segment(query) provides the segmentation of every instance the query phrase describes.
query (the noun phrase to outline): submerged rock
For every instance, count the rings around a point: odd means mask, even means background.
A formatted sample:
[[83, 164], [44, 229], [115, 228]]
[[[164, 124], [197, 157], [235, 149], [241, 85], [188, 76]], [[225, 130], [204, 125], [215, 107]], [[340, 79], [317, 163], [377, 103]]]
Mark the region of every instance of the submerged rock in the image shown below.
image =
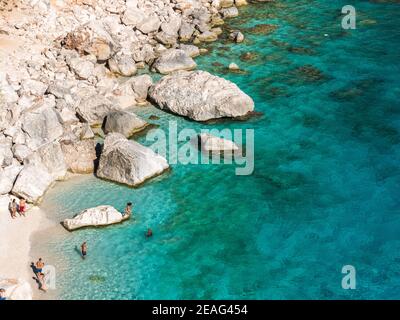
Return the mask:
[[254, 110], [254, 103], [252, 99], [238, 88], [236, 84], [224, 79], [210, 74], [204, 71], [196, 71], [190, 72], [182, 71], [164, 77], [150, 89], [149, 95], [159, 108], [165, 110], [190, 118], [197, 121], [206, 121], [212, 119], [227, 117], [237, 117], [246, 115], [249, 112]]
[[136, 186], [142, 183], [146, 180], [150, 178], [158, 175], [165, 171], [169, 166], [166, 159], [155, 153], [150, 149], [134, 141], [128, 140], [122, 135], [118, 133], [114, 133], [107, 135], [100, 158], [99, 167], [97, 171], [97, 176], [105, 179], [132, 186]]
[[112, 206], [100, 206], [93, 208], [87, 209], [83, 211], [71, 219], [66, 219], [63, 221], [63, 225], [67, 230], [72, 231], [80, 228], [93, 226], [94, 227], [105, 226], [114, 224], [119, 223], [130, 218], [128, 215], [124, 216]]
[[210, 134], [205, 133], [201, 133], [197, 138], [198, 138], [198, 142], [201, 149], [202, 150], [206, 152], [216, 153], [227, 152], [237, 151], [240, 149], [239, 148], [235, 142], [215, 136]]

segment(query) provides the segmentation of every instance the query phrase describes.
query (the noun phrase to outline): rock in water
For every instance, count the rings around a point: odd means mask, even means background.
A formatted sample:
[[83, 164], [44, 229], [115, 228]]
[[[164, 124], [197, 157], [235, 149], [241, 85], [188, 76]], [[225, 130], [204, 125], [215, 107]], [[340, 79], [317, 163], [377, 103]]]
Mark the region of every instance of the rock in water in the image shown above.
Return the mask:
[[117, 211], [114, 207], [105, 205], [106, 206], [101, 206], [84, 210], [73, 218], [71, 219], [66, 219], [62, 222], [65, 228], [70, 231], [75, 230], [80, 228], [93, 226], [94, 227], [110, 225], [114, 224], [119, 223], [129, 218], [129, 216], [123, 217], [121, 213]]
[[197, 121], [206, 121], [212, 119], [227, 117], [236, 117], [243, 116], [254, 110], [254, 103], [252, 99], [238, 88], [236, 84], [224, 79], [210, 74], [204, 71], [195, 71], [191, 72], [182, 71], [163, 77], [160, 81], [150, 88], [149, 96], [160, 109], [164, 109]]
[[177, 49], [170, 49], [163, 52], [161, 56], [156, 61], [153, 66], [154, 70], [162, 74], [168, 74], [180, 70], [191, 70], [196, 69], [197, 65], [193, 59], [183, 50]]
[[239, 148], [235, 142], [215, 136], [210, 134], [204, 133], [203, 133], [198, 136], [200, 146], [203, 151], [208, 152], [214, 153], [237, 151], [239, 150]]
[[155, 153], [150, 149], [134, 141], [127, 140], [124, 136], [118, 133], [110, 133], [105, 139], [102, 153], [100, 157], [99, 167], [97, 171], [97, 176], [101, 178], [132, 186], [136, 186], [142, 183], [149, 178], [159, 175], [169, 167], [166, 159]]
[[121, 133], [127, 138], [131, 137], [135, 133], [144, 129], [148, 124], [148, 123], [133, 113], [125, 111], [115, 111], [109, 113], [106, 117], [103, 126], [103, 130], [105, 134], [112, 133]]

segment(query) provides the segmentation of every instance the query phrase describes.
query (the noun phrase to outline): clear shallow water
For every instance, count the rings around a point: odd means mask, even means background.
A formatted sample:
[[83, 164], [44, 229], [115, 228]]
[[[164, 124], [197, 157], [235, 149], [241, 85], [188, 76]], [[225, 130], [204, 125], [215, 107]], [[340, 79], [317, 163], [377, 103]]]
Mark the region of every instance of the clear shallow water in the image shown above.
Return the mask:
[[[345, 31], [340, 28], [340, 10], [345, 1], [276, 1], [276, 4], [262, 4], [241, 9], [240, 17], [230, 20], [229, 27], [243, 29], [247, 42], [238, 46], [225, 41], [210, 45], [211, 53], [197, 59], [200, 68], [232, 80], [255, 100], [257, 110], [265, 114], [246, 122], [227, 122], [209, 125], [195, 123], [163, 113], [152, 107], [141, 108], [139, 112], [145, 118], [153, 114], [163, 117], [152, 122], [166, 129], [170, 119], [178, 120], [179, 128], [255, 128], [255, 173], [250, 176], [235, 176], [234, 165], [173, 165], [170, 172], [147, 183], [142, 188], [132, 189], [89, 177], [77, 179], [74, 183], [60, 183], [47, 197], [45, 206], [50, 208], [51, 217], [59, 221], [85, 208], [102, 204], [111, 204], [122, 210], [127, 200], [135, 203], [136, 220], [99, 230], [88, 229], [72, 233], [64, 232], [50, 239], [40, 235], [40, 242], [51, 241], [45, 246], [58, 270], [58, 296], [65, 299], [321, 299], [354, 298], [379, 299], [400, 298], [400, 170], [398, 165], [400, 148], [400, 126], [399, 29], [400, 15], [399, 4], [354, 1], [358, 14], [358, 30]], [[348, 263], [357, 268], [357, 290], [341, 290], [341, 267]], [[261, 23], [275, 24], [279, 28], [269, 35], [251, 34], [250, 28]], [[89, 244], [89, 258], [83, 262], [74, 248], [86, 239]], [[225, 72], [229, 62], [237, 62], [246, 73], [236, 74]], [[248, 51], [256, 52], [258, 56], [253, 61], [242, 61], [239, 56]], [[146, 240], [143, 234], [149, 225], [153, 228], [154, 238]], [[138, 140], [146, 144], [143, 137]]]

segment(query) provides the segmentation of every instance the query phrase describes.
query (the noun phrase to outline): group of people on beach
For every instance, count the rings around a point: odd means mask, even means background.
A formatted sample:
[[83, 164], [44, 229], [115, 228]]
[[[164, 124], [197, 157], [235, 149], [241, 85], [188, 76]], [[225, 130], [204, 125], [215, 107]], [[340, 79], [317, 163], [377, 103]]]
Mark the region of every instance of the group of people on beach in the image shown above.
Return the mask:
[[[46, 293], [48, 289], [46, 283], [46, 276], [43, 271], [45, 264], [41, 257], [36, 263], [31, 262], [31, 267], [35, 275], [34, 279], [38, 284], [38, 289]], [[10, 205], [10, 212], [15, 219], [17, 211], [21, 215], [25, 216], [26, 204], [24, 200], [20, 200], [19, 206], [17, 203], [14, 198]], [[82, 259], [85, 259], [87, 255], [88, 247], [86, 240], [80, 247], [80, 251]], [[121, 215], [124, 217], [132, 214], [133, 203], [129, 202], [126, 206], [124, 211]], [[0, 288], [0, 300], [6, 300], [5, 293], [4, 289]], [[145, 234], [146, 238], [152, 237], [153, 233], [152, 229], [148, 228]]]
[[21, 216], [26, 216], [26, 203], [25, 199], [20, 198], [19, 203], [17, 203], [16, 199], [13, 199], [9, 204], [9, 210], [11, 214], [12, 219], [14, 219], [17, 217], [17, 213]]

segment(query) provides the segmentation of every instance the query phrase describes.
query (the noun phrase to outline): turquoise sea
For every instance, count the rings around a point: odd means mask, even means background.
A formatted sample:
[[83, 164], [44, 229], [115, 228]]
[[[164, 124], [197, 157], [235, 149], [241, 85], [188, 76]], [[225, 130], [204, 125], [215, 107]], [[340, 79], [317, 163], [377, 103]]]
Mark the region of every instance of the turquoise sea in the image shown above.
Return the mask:
[[[161, 119], [149, 121], [167, 130], [169, 120], [177, 120], [179, 128], [255, 129], [255, 170], [251, 176], [235, 176], [235, 165], [172, 165], [171, 171], [134, 190], [88, 176], [57, 185], [45, 200], [51, 220], [61, 221], [88, 207], [109, 203], [122, 210], [127, 201], [134, 202], [136, 219], [117, 226], [99, 229], [87, 229], [73, 233], [61, 232], [56, 236], [38, 235], [36, 251], [57, 268], [57, 296], [62, 299], [379, 299], [400, 298], [400, 3], [395, 1], [342, 1], [281, 0], [271, 3], [253, 4], [240, 10], [240, 16], [227, 21], [221, 41], [208, 45], [210, 53], [197, 59], [199, 68], [231, 80], [254, 99], [257, 111], [264, 113], [245, 122], [228, 121], [211, 124], [196, 123], [160, 111], [150, 106], [136, 111], [145, 118], [155, 114]], [[341, 7], [351, 3], [357, 10], [357, 30], [341, 29]], [[357, 290], [344, 290], [341, 286], [343, 265], [353, 265], [357, 272]], [[242, 30], [247, 39], [243, 44], [234, 44], [226, 39], [229, 28]], [[89, 258], [82, 262], [76, 248], [84, 240], [88, 241]], [[231, 61], [243, 68], [241, 73], [226, 72]], [[154, 230], [153, 238], [145, 240], [144, 233], [148, 226]], [[148, 144], [142, 135], [137, 141]]]

